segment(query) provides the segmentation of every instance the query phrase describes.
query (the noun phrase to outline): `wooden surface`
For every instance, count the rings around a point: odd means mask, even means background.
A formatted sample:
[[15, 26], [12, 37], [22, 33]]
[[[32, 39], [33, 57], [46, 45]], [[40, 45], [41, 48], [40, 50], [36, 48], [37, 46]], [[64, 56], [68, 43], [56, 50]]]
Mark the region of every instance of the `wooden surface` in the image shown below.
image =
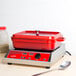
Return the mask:
[[[42, 72], [49, 70], [49, 69], [44, 69], [46, 68], [32, 66], [20, 65], [14, 64], [12, 65], [4, 64], [1, 62], [4, 56], [4, 54], [0, 54], [0, 76], [32, 76], [34, 74]], [[50, 69], [56, 68], [64, 61], [69, 60], [71, 61], [71, 66], [70, 66], [66, 69], [62, 71], [53, 71], [39, 76], [75, 76], [76, 70], [76, 57], [75, 56], [71, 56], [71, 57], [66, 55], [61, 59], [57, 62], [57, 63], [53, 65]]]

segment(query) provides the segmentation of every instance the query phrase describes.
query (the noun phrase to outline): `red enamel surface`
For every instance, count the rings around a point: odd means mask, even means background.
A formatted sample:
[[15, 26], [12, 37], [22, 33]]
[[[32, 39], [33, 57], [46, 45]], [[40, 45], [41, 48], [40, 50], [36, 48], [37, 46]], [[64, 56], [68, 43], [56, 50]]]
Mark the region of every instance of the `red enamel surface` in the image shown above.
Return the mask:
[[[47, 50], [48, 52], [49, 50], [53, 50], [59, 46], [61, 42], [64, 41], [64, 38], [62, 36], [60, 32], [39, 31], [39, 32], [36, 31], [22, 31], [22, 32], [20, 32], [13, 35], [12, 40], [13, 41], [14, 48], [22, 48], [23, 49]], [[38, 35], [37, 35], [38, 32]], [[57, 45], [54, 45], [57, 44]], [[57, 45], [58, 45], [58, 46]]]

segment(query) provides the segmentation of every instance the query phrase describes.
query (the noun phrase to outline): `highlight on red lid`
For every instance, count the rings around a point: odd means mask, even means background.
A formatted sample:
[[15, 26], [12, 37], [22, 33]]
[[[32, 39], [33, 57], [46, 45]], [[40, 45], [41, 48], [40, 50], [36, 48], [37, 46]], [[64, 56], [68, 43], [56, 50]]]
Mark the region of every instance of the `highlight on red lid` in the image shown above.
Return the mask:
[[0, 30], [6, 30], [6, 27], [4, 26], [0, 26]]

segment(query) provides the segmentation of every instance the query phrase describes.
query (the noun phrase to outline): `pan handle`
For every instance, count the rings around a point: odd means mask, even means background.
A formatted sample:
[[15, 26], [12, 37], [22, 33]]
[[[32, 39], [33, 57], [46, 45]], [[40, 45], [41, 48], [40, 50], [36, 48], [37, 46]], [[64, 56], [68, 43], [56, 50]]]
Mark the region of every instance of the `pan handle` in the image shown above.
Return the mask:
[[65, 41], [63, 40], [66, 38], [63, 37], [59, 37], [55, 40], [59, 42]]

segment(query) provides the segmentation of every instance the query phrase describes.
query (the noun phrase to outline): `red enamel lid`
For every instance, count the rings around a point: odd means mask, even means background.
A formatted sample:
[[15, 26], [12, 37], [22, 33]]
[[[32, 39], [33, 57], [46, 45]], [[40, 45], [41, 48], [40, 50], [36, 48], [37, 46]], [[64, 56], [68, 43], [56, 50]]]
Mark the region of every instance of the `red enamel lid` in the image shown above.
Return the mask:
[[6, 30], [6, 27], [4, 26], [0, 26], [0, 30]]

